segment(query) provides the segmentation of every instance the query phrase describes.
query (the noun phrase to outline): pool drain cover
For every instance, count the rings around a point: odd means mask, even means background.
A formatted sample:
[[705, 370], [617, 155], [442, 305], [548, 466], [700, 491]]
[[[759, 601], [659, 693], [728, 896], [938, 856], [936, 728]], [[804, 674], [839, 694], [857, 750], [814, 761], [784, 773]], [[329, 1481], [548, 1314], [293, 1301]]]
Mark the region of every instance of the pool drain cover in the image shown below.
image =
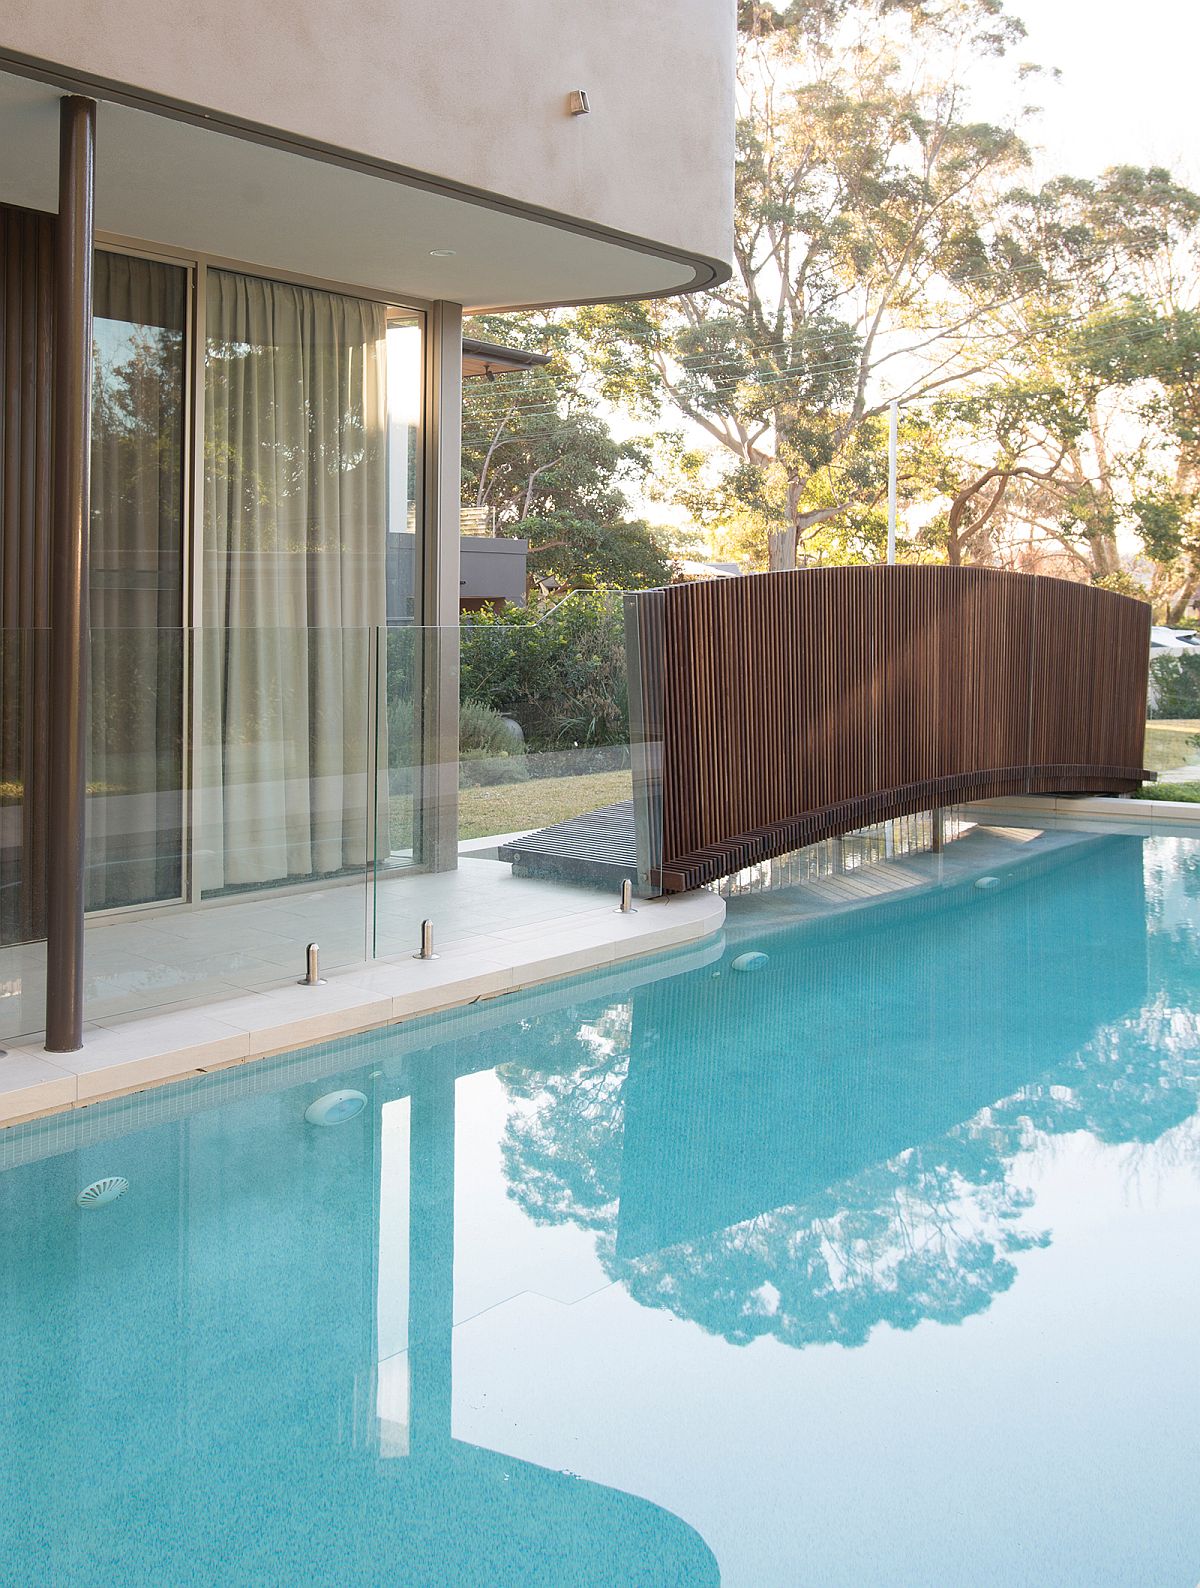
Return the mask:
[[102, 1206], [117, 1200], [128, 1188], [128, 1181], [122, 1176], [109, 1176], [96, 1181], [81, 1190], [76, 1199], [77, 1206], [84, 1209]]

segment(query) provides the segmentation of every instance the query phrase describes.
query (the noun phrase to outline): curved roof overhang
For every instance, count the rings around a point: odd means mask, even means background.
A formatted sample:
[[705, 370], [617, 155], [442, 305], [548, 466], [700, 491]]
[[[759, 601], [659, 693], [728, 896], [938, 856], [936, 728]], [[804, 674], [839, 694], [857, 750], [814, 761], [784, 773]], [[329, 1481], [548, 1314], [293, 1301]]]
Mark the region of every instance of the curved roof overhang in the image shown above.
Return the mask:
[[99, 99], [96, 222], [100, 234], [204, 255], [260, 269], [355, 287], [406, 302], [453, 301], [475, 311], [529, 308], [669, 295], [715, 285], [729, 276], [725, 264], [404, 168], [297, 141], [294, 137], [206, 112], [202, 107], [160, 102], [123, 85], [88, 81], [44, 63], [0, 59], [0, 201], [49, 212], [57, 208], [58, 101], [65, 90]]

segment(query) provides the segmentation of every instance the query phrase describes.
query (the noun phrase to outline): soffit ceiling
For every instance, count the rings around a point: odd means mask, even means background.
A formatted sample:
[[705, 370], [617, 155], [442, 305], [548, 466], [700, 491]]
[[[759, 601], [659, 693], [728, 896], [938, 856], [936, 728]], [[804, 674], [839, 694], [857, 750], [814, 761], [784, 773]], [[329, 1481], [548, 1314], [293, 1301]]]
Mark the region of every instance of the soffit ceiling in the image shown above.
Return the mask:
[[[655, 295], [694, 285], [702, 266], [575, 230], [571, 226], [371, 173], [119, 103], [101, 102], [97, 122], [96, 226], [101, 233], [349, 286], [395, 297], [460, 302], [471, 308], [506, 308]], [[0, 73], [0, 201], [53, 213], [57, 208], [58, 88], [9, 73]]]

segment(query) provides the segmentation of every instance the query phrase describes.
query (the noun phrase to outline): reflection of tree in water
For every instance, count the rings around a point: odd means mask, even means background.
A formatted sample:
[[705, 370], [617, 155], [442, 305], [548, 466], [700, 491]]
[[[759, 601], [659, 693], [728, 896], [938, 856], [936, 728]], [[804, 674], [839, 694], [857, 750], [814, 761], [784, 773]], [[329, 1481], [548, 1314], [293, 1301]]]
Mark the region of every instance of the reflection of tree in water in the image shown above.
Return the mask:
[[1144, 876], [1146, 895], [1150, 910], [1161, 918], [1181, 899], [1200, 899], [1200, 844], [1172, 839], [1148, 839], [1144, 848]]
[[1085, 1131], [1104, 1144], [1152, 1143], [1195, 1114], [1200, 1092], [1200, 1021], [1189, 1012], [1169, 1005], [1161, 996], [1136, 1017], [1100, 1032], [1090, 1044], [1055, 1069], [1053, 1076], [1023, 1090], [988, 1111], [1000, 1123], [1024, 1121], [1035, 1131], [1049, 1136]]
[[631, 1005], [618, 1005], [591, 1019], [537, 1030], [562, 1068], [535, 1071], [508, 1065], [500, 1070], [512, 1104], [503, 1146], [510, 1194], [535, 1223], [572, 1223], [596, 1232], [600, 1262], [644, 1306], [665, 1309], [737, 1344], [767, 1335], [796, 1346], [814, 1343], [862, 1344], [879, 1322], [906, 1330], [925, 1320], [953, 1323], [986, 1309], [1015, 1280], [1014, 1256], [1051, 1239], [1030, 1223], [1031, 1199], [1013, 1172], [1016, 1159], [1048, 1137], [1084, 1130], [1105, 1144], [1154, 1142], [1195, 1113], [1200, 1085], [1200, 1026], [1193, 1015], [1170, 1005], [1161, 991], [1138, 1016], [1100, 1031], [1092, 1043], [1026, 1087], [933, 1140], [876, 1163], [793, 1205], [770, 1208], [721, 1230], [632, 1255], [618, 1252], [623, 1138], [630, 1070]]
[[878, 1321], [908, 1329], [926, 1317], [951, 1323], [982, 1309], [1016, 1277], [1010, 1256], [1048, 1238], [1020, 1227], [1029, 1199], [1006, 1179], [1005, 1166], [1019, 1148], [1025, 1125], [972, 1122], [931, 1147], [914, 1148], [796, 1206], [768, 1210], [722, 1231], [633, 1258], [617, 1254], [624, 1095], [630, 1061], [628, 1052], [597, 1035], [628, 1023], [628, 1007], [619, 1006], [578, 1030], [578, 1043], [590, 1056], [573, 1070], [550, 1074], [509, 1068], [500, 1071], [513, 1104], [503, 1144], [510, 1194], [533, 1221], [546, 1224], [571, 1222], [596, 1232], [601, 1263], [642, 1305], [664, 1308], [738, 1344], [768, 1334], [795, 1345], [819, 1342], [862, 1343]]
[[816, 1343], [863, 1344], [877, 1322], [908, 1330], [925, 1319], [952, 1323], [986, 1308], [993, 1295], [1008, 1288], [1016, 1277], [1011, 1255], [1049, 1239], [1017, 1225], [1028, 1198], [1005, 1180], [1001, 1156], [1007, 1133], [986, 1127], [875, 1166], [801, 1205], [773, 1210], [700, 1241], [686, 1243], [625, 1263], [617, 1273], [642, 1305], [664, 1307], [739, 1345], [768, 1334], [794, 1346]]
[[603, 1010], [593, 1019], [580, 1021], [575, 1010], [523, 1022], [521, 1034], [535, 1033], [547, 1067], [533, 1071], [514, 1064], [499, 1071], [512, 1105], [502, 1147], [510, 1195], [534, 1222], [544, 1224], [567, 1222], [608, 1234], [611, 1246], [618, 1212], [622, 1138], [623, 1088], [628, 1072], [632, 1005], [620, 1004]]

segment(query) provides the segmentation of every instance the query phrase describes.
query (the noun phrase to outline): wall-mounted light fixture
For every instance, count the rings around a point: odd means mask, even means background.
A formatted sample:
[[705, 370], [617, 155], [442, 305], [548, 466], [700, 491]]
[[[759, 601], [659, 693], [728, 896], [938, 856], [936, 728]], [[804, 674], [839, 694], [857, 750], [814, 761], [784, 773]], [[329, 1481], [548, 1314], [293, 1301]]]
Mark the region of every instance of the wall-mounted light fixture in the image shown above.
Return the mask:
[[586, 115], [591, 111], [587, 92], [581, 89], [571, 90], [568, 99], [568, 105], [569, 111], [572, 116]]

